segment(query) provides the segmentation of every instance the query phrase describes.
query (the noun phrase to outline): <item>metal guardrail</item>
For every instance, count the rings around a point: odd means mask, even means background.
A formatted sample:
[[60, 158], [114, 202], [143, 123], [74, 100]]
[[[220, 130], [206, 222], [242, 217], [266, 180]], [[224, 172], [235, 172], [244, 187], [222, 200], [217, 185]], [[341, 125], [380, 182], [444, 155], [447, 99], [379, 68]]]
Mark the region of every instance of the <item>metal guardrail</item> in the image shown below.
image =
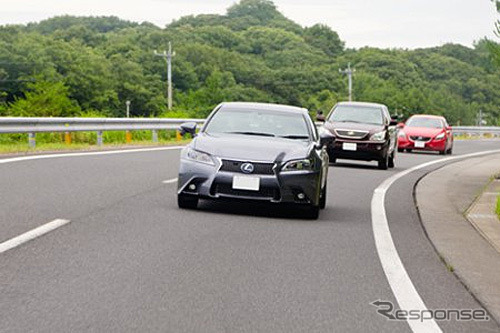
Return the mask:
[[500, 136], [500, 127], [490, 126], [453, 126], [452, 128], [454, 135], [479, 135], [490, 134], [494, 136]]
[[[121, 131], [152, 130], [152, 142], [158, 142], [158, 130], [177, 130], [180, 124], [187, 122], [195, 122], [200, 125], [204, 124], [205, 119], [186, 119], [164, 118], [54, 118], [10, 117], [0, 117], [0, 134], [11, 133], [29, 133], [29, 143], [32, 148], [36, 145], [35, 134], [42, 132], [62, 132], [66, 133], [66, 142], [72, 142], [69, 133], [74, 132], [89, 131], [93, 131], [97, 132], [97, 144], [101, 146], [103, 142], [102, 135], [103, 131]], [[479, 135], [490, 134], [494, 136], [500, 136], [500, 127], [484, 126], [456, 126], [452, 128], [455, 135]], [[319, 127], [324, 123], [316, 122]], [[129, 141], [129, 135], [126, 140]]]
[[[71, 140], [69, 133], [73, 132], [92, 131], [97, 132], [97, 144], [101, 146], [103, 142], [102, 135], [103, 131], [121, 131], [152, 130], [152, 142], [158, 142], [158, 130], [177, 130], [180, 124], [187, 122], [195, 122], [202, 125], [206, 119], [184, 119], [162, 118], [53, 118], [9, 117], [0, 117], [0, 134], [13, 133], [29, 133], [29, 145], [33, 148], [36, 144], [35, 133], [46, 132], [62, 132], [66, 133], [66, 141], [68, 144]], [[127, 135], [127, 142], [129, 140]]]

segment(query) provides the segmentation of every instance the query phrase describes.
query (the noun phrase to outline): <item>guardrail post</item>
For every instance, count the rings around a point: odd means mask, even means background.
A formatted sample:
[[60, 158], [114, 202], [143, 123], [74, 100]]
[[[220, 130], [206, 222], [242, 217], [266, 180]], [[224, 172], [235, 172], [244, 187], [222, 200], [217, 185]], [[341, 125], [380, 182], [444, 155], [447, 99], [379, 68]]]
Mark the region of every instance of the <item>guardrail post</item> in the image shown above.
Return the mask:
[[131, 143], [132, 139], [132, 135], [131, 131], [127, 130], [126, 133], [126, 143]]
[[71, 143], [71, 133], [69, 132], [65, 132], [65, 141], [66, 145], [70, 145]]
[[98, 146], [102, 146], [103, 142], [103, 138], [102, 136], [103, 132], [101, 131], [97, 131], [97, 144]]
[[158, 134], [157, 130], [152, 130], [152, 141], [155, 143], [159, 142], [158, 141]]
[[31, 148], [35, 148], [36, 146], [36, 137], [34, 132], [30, 132], [28, 135], [29, 147]]

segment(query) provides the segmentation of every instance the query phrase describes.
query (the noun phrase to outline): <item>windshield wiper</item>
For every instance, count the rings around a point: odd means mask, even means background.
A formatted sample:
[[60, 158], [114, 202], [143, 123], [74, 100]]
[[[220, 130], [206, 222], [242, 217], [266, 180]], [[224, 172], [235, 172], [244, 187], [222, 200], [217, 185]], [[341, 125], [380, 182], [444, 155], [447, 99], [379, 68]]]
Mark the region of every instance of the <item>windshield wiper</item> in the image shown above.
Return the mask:
[[280, 136], [281, 138], [292, 139], [309, 139], [309, 136], [303, 135], [286, 135], [284, 136]]
[[247, 132], [242, 131], [239, 131], [235, 132], [227, 132], [225, 133], [236, 134], [249, 135], [262, 136], [271, 137], [275, 137], [275, 135], [270, 133], [254, 132], [249, 131]]

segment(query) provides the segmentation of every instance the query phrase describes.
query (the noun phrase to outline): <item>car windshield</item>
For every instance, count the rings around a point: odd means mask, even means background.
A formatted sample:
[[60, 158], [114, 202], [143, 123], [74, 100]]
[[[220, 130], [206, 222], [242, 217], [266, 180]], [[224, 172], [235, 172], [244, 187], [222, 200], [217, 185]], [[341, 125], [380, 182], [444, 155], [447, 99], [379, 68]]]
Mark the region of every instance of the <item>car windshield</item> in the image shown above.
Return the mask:
[[441, 120], [436, 118], [420, 117], [414, 117], [410, 119], [406, 122], [406, 126], [411, 127], [415, 127], [434, 128], [443, 128], [443, 124]]
[[295, 113], [279, 111], [249, 110], [221, 109], [211, 119], [207, 125], [205, 132], [210, 134], [219, 133], [228, 133], [246, 135], [277, 137], [292, 139], [309, 139], [310, 136], [306, 120], [301, 113]]
[[379, 107], [366, 106], [348, 105], [338, 105], [333, 111], [330, 116], [329, 121], [336, 122], [345, 122], [364, 123], [382, 125], [384, 124], [382, 109]]

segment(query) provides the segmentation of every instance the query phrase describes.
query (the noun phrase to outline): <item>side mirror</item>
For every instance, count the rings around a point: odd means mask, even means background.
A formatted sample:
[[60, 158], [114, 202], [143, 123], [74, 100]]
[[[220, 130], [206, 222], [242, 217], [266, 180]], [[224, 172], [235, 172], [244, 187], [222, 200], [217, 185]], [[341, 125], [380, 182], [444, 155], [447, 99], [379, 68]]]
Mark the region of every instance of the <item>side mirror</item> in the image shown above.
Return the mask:
[[325, 120], [326, 120], [324, 115], [322, 114], [317, 114], [316, 119], [318, 122], [325, 122]]
[[391, 119], [389, 125], [390, 126], [397, 126], [399, 124], [397, 120], [395, 119]]
[[196, 132], [197, 126], [196, 122], [185, 122], [187, 123], [182, 123], [179, 128], [181, 135], [183, 136], [187, 133], [191, 134], [192, 138], [196, 136]]
[[401, 122], [397, 124], [397, 128], [401, 129], [402, 128], [406, 125], [402, 122]]
[[451, 131], [452, 129], [452, 127], [451, 126], [447, 126], [446, 129], [447, 131]]

